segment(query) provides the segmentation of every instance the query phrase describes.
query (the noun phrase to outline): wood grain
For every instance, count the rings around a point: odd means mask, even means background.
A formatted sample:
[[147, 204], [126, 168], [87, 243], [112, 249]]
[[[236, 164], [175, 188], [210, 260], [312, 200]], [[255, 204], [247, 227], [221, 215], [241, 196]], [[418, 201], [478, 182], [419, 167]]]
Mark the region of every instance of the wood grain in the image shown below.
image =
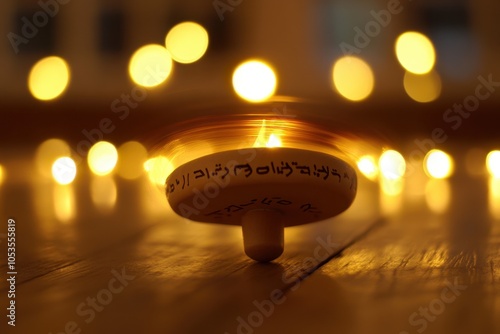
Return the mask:
[[[10, 333], [314, 333], [500, 333], [499, 268], [500, 220], [489, 210], [488, 181], [482, 176], [473, 177], [460, 173], [442, 185], [448, 192], [429, 198], [425, 193], [426, 182], [408, 182], [403, 194], [388, 198], [379, 191], [377, 184], [363, 180], [355, 203], [346, 213], [329, 221], [286, 229], [286, 251], [278, 261], [267, 264], [254, 263], [243, 254], [240, 228], [189, 222], [174, 215], [165, 204], [163, 195], [147, 185], [147, 181], [127, 182], [116, 179], [118, 197], [114, 208], [108, 212], [99, 211], [88, 195], [89, 176], [85, 176], [75, 185], [78, 213], [73, 220], [65, 222], [56, 220], [50, 204], [51, 185], [33, 185], [30, 180], [4, 184], [1, 189], [3, 216], [15, 216], [18, 226], [18, 249], [17, 324], [15, 328], [1, 324]], [[1, 280], [1, 305], [6, 307], [7, 283]], [[447, 200], [437, 206], [428, 200], [440, 201], [440, 196]], [[5, 243], [1, 242], [0, 249], [5, 255]], [[0, 271], [6, 272], [4, 258]], [[44, 210], [36, 209], [41, 200]], [[27, 202], [34, 210], [26, 210]]]
[[[278, 262], [258, 265], [243, 254], [240, 228], [188, 222], [176, 216], [166, 208], [162, 195], [146, 187], [146, 193], [140, 191], [145, 179], [133, 184], [117, 180], [119, 195], [114, 211], [106, 214], [98, 211], [88, 197], [86, 183], [83, 179], [75, 188], [80, 213], [71, 221], [63, 223], [54, 218], [49, 205], [42, 211], [25, 211], [21, 198], [35, 191], [24, 183], [6, 184], [5, 188], [10, 194], [5, 206], [17, 215], [18, 233], [17, 322], [16, 331], [27, 333], [87, 332], [92, 333], [232, 333], [237, 331], [238, 317], [244, 317], [256, 310], [255, 303], [281, 296], [335, 257], [340, 251], [357, 240], [380, 222], [375, 195], [371, 190], [361, 191], [352, 208], [340, 216], [330, 221], [290, 228], [286, 234], [286, 250]], [[34, 201], [46, 201], [52, 185], [42, 185], [41, 197], [34, 196]], [[130, 278], [122, 288], [116, 279], [117, 275]], [[4, 301], [8, 286], [3, 280], [0, 292]], [[97, 306], [91, 306], [89, 298], [96, 298]], [[141, 204], [145, 196], [150, 208]], [[6, 272], [5, 260], [0, 270]]]

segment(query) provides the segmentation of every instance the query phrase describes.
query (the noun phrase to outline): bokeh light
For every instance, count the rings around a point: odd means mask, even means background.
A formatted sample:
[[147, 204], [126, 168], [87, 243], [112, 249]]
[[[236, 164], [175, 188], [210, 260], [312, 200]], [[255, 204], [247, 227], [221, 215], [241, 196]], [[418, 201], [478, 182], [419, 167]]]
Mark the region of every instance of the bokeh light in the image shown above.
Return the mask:
[[360, 101], [366, 99], [372, 92], [374, 88], [374, 75], [370, 65], [360, 58], [352, 56], [346, 56], [337, 60], [333, 66], [332, 77], [334, 86], [338, 92], [340, 94], [345, 98], [352, 101]]
[[496, 178], [500, 178], [500, 152], [499, 150], [496, 150], [489, 152], [486, 159], [486, 164], [488, 171], [492, 177]]
[[140, 143], [135, 141], [130, 141], [121, 145], [118, 149], [118, 157], [119, 157], [116, 169], [117, 174], [122, 177], [126, 179], [132, 180], [137, 178], [141, 176], [144, 172], [143, 164], [147, 159], [147, 151], [144, 146]]
[[448, 154], [440, 150], [433, 149], [427, 153], [424, 159], [424, 170], [429, 177], [437, 179], [444, 179], [449, 177], [452, 175], [454, 168], [454, 163], [452, 157]]
[[76, 164], [75, 164], [74, 160], [69, 157], [63, 157], [56, 159], [52, 166], [52, 175], [55, 181], [60, 184], [64, 185], [72, 183], [76, 176], [77, 170]]
[[250, 60], [239, 65], [235, 70], [233, 74], [232, 81], [233, 87], [238, 96], [250, 102], [258, 102], [266, 100], [275, 94], [277, 83], [277, 78], [274, 70], [265, 62], [257, 60]]
[[389, 179], [381, 175], [379, 182], [380, 193], [379, 198], [379, 204], [381, 212], [384, 216], [390, 216], [398, 214], [402, 210], [403, 202], [404, 178]]
[[380, 208], [383, 215], [393, 215], [398, 213], [401, 211], [403, 200], [404, 179], [403, 179], [406, 169], [406, 163], [404, 158], [398, 151], [392, 150], [387, 150], [383, 152], [378, 161], [380, 194]]
[[436, 57], [434, 46], [429, 38], [418, 32], [410, 31], [402, 34], [396, 39], [395, 50], [398, 61], [406, 70], [415, 74], [424, 74], [430, 72], [435, 65]]
[[406, 71], [404, 78], [404, 86], [405, 90], [409, 97], [418, 102], [424, 103], [431, 102], [435, 100], [440, 96], [442, 87], [440, 76], [434, 71], [425, 74], [419, 75]]
[[52, 138], [45, 141], [38, 146], [36, 153], [35, 160], [35, 164], [39, 173], [44, 177], [48, 179], [52, 177], [52, 168], [53, 164], [58, 158], [66, 156], [70, 156], [71, 151], [69, 145], [65, 141], [56, 138]]
[[158, 185], [164, 185], [167, 177], [172, 173], [174, 169], [174, 165], [167, 158], [163, 156], [158, 156], [152, 158], [148, 160], [144, 163], [144, 168], [148, 174], [148, 176], [151, 182]]
[[383, 194], [392, 197], [402, 194], [404, 187], [404, 181], [402, 178], [390, 179], [383, 176], [379, 179], [380, 185], [380, 189]]
[[494, 219], [500, 220], [500, 178], [491, 177], [489, 181], [488, 202], [488, 206], [490, 213]]
[[197, 23], [193, 22], [183, 22], [173, 27], [168, 33], [165, 39], [166, 48], [170, 53], [171, 57], [176, 61], [180, 63], [192, 63], [200, 59], [205, 53], [208, 47], [209, 41], [208, 33], [204, 27]]
[[106, 175], [112, 172], [115, 167], [117, 163], [118, 158], [118, 154], [117, 150], [114, 145], [108, 142], [104, 141], [100, 141], [93, 145], [89, 151], [87, 159], [88, 165], [90, 169], [94, 174], [99, 175]]
[[431, 179], [427, 181], [425, 188], [425, 200], [428, 207], [432, 212], [438, 214], [442, 214], [446, 212], [449, 207], [451, 199], [451, 188], [448, 180], [436, 179]]
[[373, 156], [369, 155], [365, 155], [361, 157], [360, 157], [357, 163], [358, 170], [367, 178], [372, 181], [377, 179], [378, 173], [378, 169], [376, 160]]
[[129, 63], [129, 74], [132, 80], [137, 84], [144, 87], [154, 87], [159, 85], [166, 81], [172, 71], [173, 63], [171, 56], [165, 47], [157, 44], [148, 44], [138, 49], [132, 56]]
[[68, 65], [64, 59], [56, 56], [49, 56], [38, 61], [32, 68], [29, 74], [28, 83], [28, 87], [33, 97], [39, 100], [51, 100], [60, 96], [68, 87], [70, 79], [70, 70]]
[[406, 169], [406, 162], [403, 156], [398, 152], [394, 150], [386, 150], [381, 156], [379, 160], [379, 170], [383, 177], [389, 180], [396, 180], [401, 178], [404, 176]]
[[[53, 205], [55, 217], [62, 222], [68, 222], [75, 218], [76, 214], [76, 202], [74, 190], [72, 185], [64, 185], [56, 184], [53, 190]], [[44, 211], [48, 210], [44, 206]]]
[[5, 178], [6, 172], [5, 174], [5, 169], [1, 164], [0, 166], [0, 185], [2, 184]]
[[92, 201], [96, 207], [102, 212], [107, 212], [114, 208], [117, 198], [117, 189], [116, 184], [114, 180], [111, 176], [107, 175], [108, 176], [101, 176], [93, 177], [90, 184], [90, 192]]

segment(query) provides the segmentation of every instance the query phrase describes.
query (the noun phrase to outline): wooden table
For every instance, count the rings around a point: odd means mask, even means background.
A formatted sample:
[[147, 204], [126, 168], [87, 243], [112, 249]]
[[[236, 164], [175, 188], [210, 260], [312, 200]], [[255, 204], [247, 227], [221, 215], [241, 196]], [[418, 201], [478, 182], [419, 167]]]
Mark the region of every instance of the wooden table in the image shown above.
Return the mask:
[[[500, 333], [500, 242], [499, 197], [491, 197], [486, 176], [471, 176], [462, 169], [449, 181], [436, 181], [431, 190], [425, 177], [418, 181], [407, 180], [402, 194], [390, 198], [380, 192], [377, 183], [362, 179], [356, 201], [347, 212], [329, 221], [291, 228], [286, 231], [286, 250], [278, 260], [267, 264], [254, 263], [243, 254], [240, 228], [188, 222], [176, 216], [168, 207], [162, 193], [150, 184], [145, 176], [133, 182], [116, 177], [104, 181], [83, 171], [73, 185], [64, 187], [38, 178], [30, 166], [29, 153], [10, 157], [4, 165], [8, 173], [0, 189], [1, 234], [0, 289], [2, 333], [304, 333]], [[16, 229], [16, 327], [7, 326], [8, 291], [7, 242], [6, 238], [8, 218], [14, 218]], [[103, 198], [92, 198], [92, 187], [99, 187], [100, 182], [104, 183]], [[116, 186], [116, 201], [112, 188]]]

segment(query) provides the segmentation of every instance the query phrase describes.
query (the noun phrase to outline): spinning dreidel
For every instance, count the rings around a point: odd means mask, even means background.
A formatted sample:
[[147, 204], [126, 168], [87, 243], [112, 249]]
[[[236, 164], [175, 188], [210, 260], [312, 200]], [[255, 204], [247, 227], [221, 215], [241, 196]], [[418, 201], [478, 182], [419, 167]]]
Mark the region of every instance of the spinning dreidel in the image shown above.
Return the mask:
[[[264, 262], [270, 261], [280, 256], [284, 249], [284, 228], [318, 221], [333, 217], [346, 210], [352, 203], [356, 194], [357, 178], [354, 168], [348, 163], [349, 157], [340, 147], [346, 144], [344, 138], [296, 121], [276, 119], [266, 120], [250, 119], [237, 126], [225, 124], [214, 127], [205, 126], [201, 131], [190, 131], [188, 135], [196, 139], [202, 138], [202, 132], [210, 132], [214, 137], [227, 138], [215, 146], [216, 152], [205, 153], [178, 165], [167, 178], [165, 185], [169, 204], [176, 213], [193, 221], [222, 224], [241, 225], [242, 229], [245, 253], [254, 260]], [[187, 143], [183, 149], [177, 149], [177, 157], [190, 153]], [[222, 136], [227, 130], [227, 136]]]

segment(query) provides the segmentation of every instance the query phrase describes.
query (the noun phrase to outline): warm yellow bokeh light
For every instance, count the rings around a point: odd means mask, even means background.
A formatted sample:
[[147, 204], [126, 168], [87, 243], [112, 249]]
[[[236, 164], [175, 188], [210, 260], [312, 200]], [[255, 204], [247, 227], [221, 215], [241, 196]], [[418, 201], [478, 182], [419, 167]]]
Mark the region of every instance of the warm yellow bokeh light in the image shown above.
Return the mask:
[[116, 165], [117, 164], [118, 156], [117, 150], [114, 145], [108, 142], [104, 141], [100, 141], [92, 146], [88, 153], [87, 161], [90, 169], [94, 174], [99, 175], [106, 175], [112, 172]]
[[235, 92], [242, 98], [251, 102], [259, 102], [267, 99], [274, 95], [277, 85], [277, 78], [273, 69], [267, 64], [258, 60], [251, 60], [243, 63], [238, 66], [233, 73], [232, 82]]
[[366, 99], [372, 92], [374, 88], [374, 75], [370, 65], [360, 58], [352, 56], [346, 56], [337, 60], [334, 65], [332, 73], [333, 83], [337, 91], [345, 98], [352, 101], [360, 101]]
[[385, 177], [384, 178], [383, 174], [379, 181], [380, 183], [380, 189], [382, 193], [388, 196], [396, 196], [400, 195], [403, 191], [404, 187], [404, 180], [401, 178], [390, 179]]
[[200, 59], [205, 53], [208, 47], [209, 41], [208, 33], [204, 27], [197, 23], [193, 22], [183, 22], [173, 27], [168, 33], [165, 39], [166, 48], [170, 53], [171, 57], [176, 61], [180, 63], [192, 63]]
[[5, 173], [4, 168], [1, 164], [0, 167], [0, 186], [3, 182], [5, 177]]
[[143, 166], [145, 161], [147, 160], [147, 151], [144, 146], [140, 143], [135, 141], [130, 141], [121, 145], [118, 149], [118, 153], [117, 174], [126, 179], [132, 180], [138, 178], [143, 174], [144, 170]]
[[103, 212], [107, 212], [114, 208], [117, 200], [117, 189], [116, 184], [112, 176], [97, 176], [92, 178], [90, 185], [90, 190], [91, 198], [93, 203], [97, 208]]
[[149, 178], [152, 183], [160, 185], [164, 185], [167, 177], [172, 173], [174, 169], [174, 165], [166, 157], [162, 156], [158, 156], [147, 160], [144, 164], [144, 168], [148, 174]]
[[381, 213], [385, 216], [391, 216], [397, 214], [401, 211], [403, 205], [403, 201], [404, 179], [400, 178], [394, 179], [389, 179], [381, 175], [380, 180], [380, 187], [379, 204]]
[[451, 188], [448, 180], [435, 179], [431, 179], [426, 182], [425, 191], [425, 200], [428, 207], [432, 212], [438, 214], [442, 214], [446, 212], [449, 207], [450, 202], [451, 198]]
[[370, 155], [365, 155], [358, 159], [357, 166], [358, 168], [361, 173], [370, 180], [372, 180], [372, 181], [376, 179], [378, 175], [378, 169], [376, 161], [374, 157]]
[[496, 178], [500, 178], [500, 152], [499, 150], [496, 150], [489, 152], [486, 159], [486, 165], [489, 172], [492, 177]]
[[37, 150], [35, 158], [35, 163], [38, 171], [43, 177], [48, 178], [52, 178], [52, 168], [53, 164], [58, 158], [71, 155], [71, 151], [69, 145], [64, 141], [60, 139], [53, 138], [47, 140], [40, 144]]
[[129, 63], [129, 74], [132, 80], [137, 84], [144, 87], [154, 87], [159, 85], [166, 81], [172, 71], [173, 63], [171, 56], [165, 47], [157, 44], [148, 44], [138, 49], [132, 56]]
[[431, 102], [437, 99], [441, 92], [442, 86], [440, 76], [434, 71], [424, 74], [420, 75], [411, 73], [407, 71], [404, 77], [404, 87], [407, 94], [414, 100], [418, 102], [424, 103]]
[[452, 175], [454, 168], [454, 163], [452, 157], [448, 154], [440, 150], [433, 149], [427, 153], [424, 159], [424, 170], [429, 177], [437, 179], [442, 179], [447, 178]]
[[[62, 185], [56, 184], [53, 190], [53, 204], [55, 217], [62, 222], [68, 222], [75, 218], [76, 214], [76, 201], [73, 186], [69, 185]], [[43, 210], [47, 210], [46, 206]]]
[[493, 217], [494, 218], [500, 220], [500, 178], [492, 177], [491, 177], [489, 181], [488, 201], [488, 205], [490, 213]]
[[29, 74], [28, 83], [28, 87], [33, 97], [39, 100], [51, 100], [60, 96], [67, 89], [70, 79], [70, 70], [68, 65], [64, 59], [56, 56], [49, 56], [38, 61], [32, 68]]
[[394, 150], [386, 150], [381, 156], [379, 160], [379, 169], [383, 177], [389, 180], [396, 180], [401, 178], [404, 176], [406, 169], [406, 162], [403, 156], [398, 152]]
[[52, 175], [55, 181], [60, 184], [64, 185], [72, 183], [76, 176], [77, 169], [74, 160], [69, 157], [63, 157], [56, 159], [52, 166]]
[[396, 39], [395, 50], [397, 58], [400, 63], [406, 70], [415, 74], [424, 74], [430, 72], [434, 67], [436, 59], [435, 49], [431, 40], [424, 35], [418, 32], [410, 31], [402, 34]]

